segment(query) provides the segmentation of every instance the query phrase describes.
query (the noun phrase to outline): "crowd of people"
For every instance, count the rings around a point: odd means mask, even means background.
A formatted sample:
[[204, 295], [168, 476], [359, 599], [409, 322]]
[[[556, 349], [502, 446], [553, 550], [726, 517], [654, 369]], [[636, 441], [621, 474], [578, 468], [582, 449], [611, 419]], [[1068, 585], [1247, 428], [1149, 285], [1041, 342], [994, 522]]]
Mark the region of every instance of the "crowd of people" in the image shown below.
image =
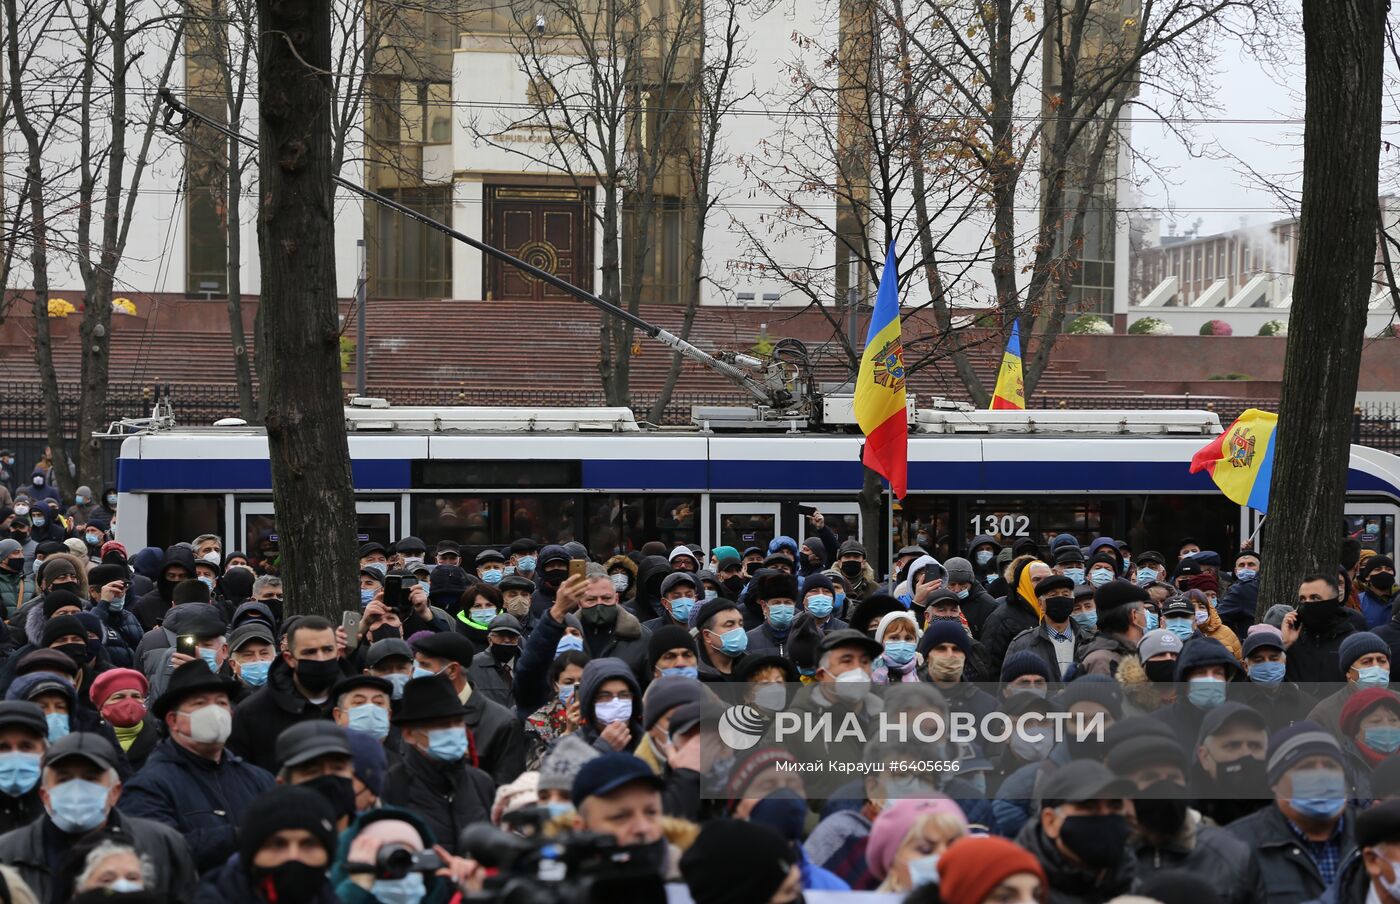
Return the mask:
[[[164, 549], [128, 550], [110, 537], [116, 502], [83, 492], [65, 508], [38, 475], [0, 508], [0, 893], [6, 901], [406, 904], [506, 900], [666, 900], [668, 883], [699, 904], [791, 904], [818, 893], [884, 891], [914, 904], [1130, 902], [1400, 904], [1400, 696], [1388, 687], [1400, 637], [1393, 561], [1343, 542], [1337, 572], [1307, 576], [1294, 599], [1259, 605], [1257, 550], [1223, 556], [1185, 539], [1166, 555], [1102, 537], [974, 538], [965, 555], [940, 561], [918, 546], [898, 549], [887, 576], [855, 537], [837, 538], [816, 512], [804, 542], [783, 536], [750, 548], [648, 545], [595, 562], [581, 544], [539, 545], [529, 538], [479, 550], [409, 538], [359, 548], [360, 607], [335, 623], [284, 598], [282, 583], [210, 532]], [[774, 721], [785, 712], [841, 713], [865, 724], [895, 712], [1001, 715], [1044, 725], [1058, 712], [1093, 718], [1101, 732], [1057, 741], [1047, 733], [921, 746], [871, 741], [854, 758], [890, 767], [823, 783], [786, 768], [813, 752], [775, 742]], [[744, 750], [717, 747], [710, 720], [737, 699], [756, 717], [762, 741]], [[924, 775], [895, 767], [930, 757], [956, 765]], [[508, 897], [511, 883], [528, 885], [537, 897]]]

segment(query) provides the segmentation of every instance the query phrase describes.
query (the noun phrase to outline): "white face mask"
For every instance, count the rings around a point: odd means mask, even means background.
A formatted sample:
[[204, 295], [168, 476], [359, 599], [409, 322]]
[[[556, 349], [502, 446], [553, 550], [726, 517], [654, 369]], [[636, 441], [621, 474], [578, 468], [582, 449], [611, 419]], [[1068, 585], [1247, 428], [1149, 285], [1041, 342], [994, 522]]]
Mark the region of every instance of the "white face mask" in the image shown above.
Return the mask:
[[848, 702], [852, 702], [862, 699], [869, 689], [870, 683], [870, 675], [861, 668], [855, 668], [836, 676], [834, 692], [837, 697]]
[[231, 713], [226, 707], [210, 704], [187, 713], [190, 725], [188, 735], [195, 742], [207, 744], [224, 744], [231, 733], [232, 723]]
[[1377, 877], [1381, 885], [1391, 898], [1400, 898], [1400, 864], [1381, 855], [1381, 857], [1390, 867], [1392, 878], [1388, 880], [1382, 875]]

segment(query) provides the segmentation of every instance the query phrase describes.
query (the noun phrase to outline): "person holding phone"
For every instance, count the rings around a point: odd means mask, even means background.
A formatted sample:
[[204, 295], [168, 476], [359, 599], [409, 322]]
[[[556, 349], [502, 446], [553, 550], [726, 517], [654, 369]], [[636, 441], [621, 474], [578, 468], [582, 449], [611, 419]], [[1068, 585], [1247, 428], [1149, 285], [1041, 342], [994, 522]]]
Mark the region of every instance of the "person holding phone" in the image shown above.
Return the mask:
[[101, 622], [106, 632], [103, 644], [114, 666], [125, 668], [135, 667], [135, 651], [144, 634], [139, 620], [127, 608], [130, 585], [130, 572], [126, 565], [100, 564], [91, 568], [88, 574], [88, 586], [92, 604], [91, 611]]

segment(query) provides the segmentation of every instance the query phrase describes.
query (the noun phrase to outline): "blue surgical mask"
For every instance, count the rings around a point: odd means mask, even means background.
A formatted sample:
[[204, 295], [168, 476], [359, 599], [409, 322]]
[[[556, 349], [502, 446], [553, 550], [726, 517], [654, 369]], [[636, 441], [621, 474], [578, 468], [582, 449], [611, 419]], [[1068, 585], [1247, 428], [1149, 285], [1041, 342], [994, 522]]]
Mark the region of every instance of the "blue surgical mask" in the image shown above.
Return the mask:
[[718, 590], [707, 588], [704, 592], [706, 602], [718, 598]]
[[370, 889], [371, 897], [381, 904], [419, 904], [426, 895], [426, 883], [422, 873], [412, 872], [399, 879], [376, 879]]
[[1157, 573], [1155, 569], [1149, 568], [1142, 568], [1137, 571], [1137, 583], [1141, 586], [1145, 586], [1157, 580]]
[[560, 639], [556, 645], [556, 658], [566, 652], [583, 652], [584, 646], [582, 638], [576, 635], [565, 634]]
[[1201, 709], [1211, 709], [1225, 703], [1227, 682], [1221, 679], [1212, 677], [1192, 677], [1188, 683], [1188, 699], [1192, 704]]
[[912, 661], [915, 653], [916, 645], [911, 641], [890, 641], [885, 644], [884, 653], [884, 658], [887, 662], [897, 666], [903, 666]]
[[84, 833], [100, 826], [107, 819], [109, 789], [103, 785], [78, 779], [73, 779], [48, 789], [52, 822], [61, 830], [71, 834]]
[[1115, 574], [1110, 570], [1099, 568], [1089, 573], [1088, 578], [1089, 583], [1096, 587], [1102, 586], [1114, 580]]
[[360, 588], [360, 598], [362, 607], [366, 606], [374, 600], [378, 591], [374, 588]]
[[906, 863], [910, 882], [913, 887], [918, 887], [926, 885], [936, 885], [940, 882], [937, 867], [940, 857], [939, 853], [911, 859]]
[[201, 575], [197, 579], [206, 585], [210, 590], [212, 592], [214, 588], [215, 582], [212, 577], [205, 575]]
[[834, 606], [839, 608], [844, 606], [847, 597], [846, 593], [839, 591], [835, 592]]
[[466, 733], [463, 728], [444, 728], [428, 730], [428, 755], [441, 762], [455, 762], [461, 760], [466, 754], [468, 750], [468, 742]]
[[662, 669], [660, 674], [664, 677], [683, 677], [693, 679], [698, 679], [698, 668], [695, 666], [677, 666]]
[[1071, 578], [1076, 585], [1085, 583], [1086, 574], [1084, 568], [1068, 568], [1063, 571], [1064, 576]]
[[69, 716], [64, 713], [48, 713], [45, 717], [48, 741], [50, 745], [67, 736], [70, 732]]
[[1071, 618], [1082, 628], [1086, 630], [1096, 629], [1097, 623], [1097, 610], [1090, 610], [1072, 613]]
[[1292, 796], [1289, 802], [1293, 808], [1303, 815], [1315, 819], [1327, 819], [1336, 815], [1345, 806], [1347, 795], [1345, 778], [1342, 772], [1323, 769], [1298, 770], [1291, 774]]
[[807, 597], [805, 604], [808, 611], [815, 617], [820, 618], [824, 618], [832, 614], [834, 606], [834, 597], [822, 594]]
[[124, 894], [140, 892], [145, 890], [143, 885], [139, 882], [122, 877], [115, 880], [106, 887], [111, 894]]
[[992, 550], [978, 550], [975, 554], [975, 560], [979, 566], [985, 567], [991, 563], [994, 556]]
[[1400, 748], [1400, 727], [1386, 726], [1372, 726], [1364, 729], [1364, 741], [1367, 746], [1376, 751], [1384, 753], [1391, 753]]
[[491, 569], [484, 572], [481, 576], [483, 581], [489, 585], [495, 585], [500, 583], [504, 576], [503, 569]]
[[963, 600], [967, 599], [970, 594], [970, 588], [964, 588], [955, 592], [958, 599]]
[[1149, 610], [1145, 613], [1146, 619], [1146, 631], [1156, 630], [1159, 625], [1159, 617], [1157, 613]]
[[470, 609], [470, 616], [471, 620], [484, 625], [489, 623], [497, 614], [497, 610], [493, 607], [482, 607]]
[[373, 570], [382, 577], [386, 575], [387, 571], [387, 563], [383, 562], [371, 562], [362, 567]]
[[87, 498], [81, 494], [75, 494], [75, 504], [80, 506], [85, 504], [87, 502]]
[[114, 599], [107, 602], [107, 605], [109, 612], [119, 612], [124, 609], [125, 599], [124, 597], [117, 597]]
[[239, 666], [240, 678], [244, 684], [250, 687], [261, 687], [266, 683], [272, 661], [245, 662]]
[[1390, 672], [1387, 667], [1377, 666], [1370, 666], [1358, 669], [1357, 686], [1361, 688], [1387, 688], [1390, 680]]
[[37, 527], [42, 527], [46, 522], [45, 517], [31, 514], [30, 518], [32, 526]]
[[688, 623], [691, 613], [693, 612], [696, 601], [693, 597], [682, 597], [670, 600], [670, 608], [671, 614], [674, 620], [679, 623], [684, 624]]
[[204, 661], [211, 671], [217, 674], [219, 667], [215, 650], [206, 648], [199, 648], [197, 651], [200, 659]]
[[1242, 581], [1250, 580], [1256, 577], [1258, 573], [1256, 569], [1244, 568], [1236, 570], [1236, 576], [1237, 580]]
[[796, 609], [794, 604], [778, 603], [770, 603], [768, 613], [768, 621], [772, 627], [784, 630], [790, 626], [794, 618]]
[[543, 806], [550, 820], [554, 820], [564, 816], [573, 814], [575, 811], [571, 804], [556, 801], [544, 804]]
[[350, 708], [348, 712], [347, 728], [369, 734], [379, 740], [383, 740], [389, 733], [389, 712], [384, 708], [372, 703], [368, 703]]
[[747, 635], [742, 626], [737, 626], [729, 631], [719, 635], [721, 643], [721, 650], [725, 655], [736, 656], [746, 651], [747, 647]]
[[1194, 621], [1180, 618], [1165, 619], [1165, 628], [1180, 638], [1184, 641], [1190, 638], [1194, 632]]
[[403, 695], [405, 685], [410, 679], [410, 675], [402, 673], [395, 673], [384, 677], [393, 685], [392, 699], [401, 699]]
[[18, 752], [0, 753], [0, 792], [11, 797], [18, 797], [28, 793], [37, 785], [41, 774], [40, 755]]
[[537, 562], [537, 556], [530, 555], [521, 557], [517, 562], [516, 571], [529, 573], [535, 570]]
[[575, 684], [564, 684], [560, 685], [558, 694], [559, 700], [567, 705], [573, 696], [577, 687]]
[[1249, 665], [1248, 674], [1252, 682], [1268, 685], [1279, 684], [1284, 678], [1286, 667], [1284, 662], [1265, 661]]

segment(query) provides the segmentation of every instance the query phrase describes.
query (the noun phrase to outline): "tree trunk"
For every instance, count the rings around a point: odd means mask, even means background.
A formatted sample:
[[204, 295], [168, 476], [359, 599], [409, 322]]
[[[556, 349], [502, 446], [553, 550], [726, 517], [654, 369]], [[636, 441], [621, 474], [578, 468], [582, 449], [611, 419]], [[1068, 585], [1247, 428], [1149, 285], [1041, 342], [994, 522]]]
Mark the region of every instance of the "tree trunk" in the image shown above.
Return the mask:
[[1299, 245], [1278, 423], [1274, 439], [1274, 465], [1266, 530], [1268, 543], [1259, 596], [1260, 617], [1269, 604], [1295, 599], [1301, 577], [1311, 572], [1337, 574], [1353, 413], [1375, 256], [1383, 49], [1387, 4], [1379, 0], [1303, 0], [1306, 86], [1303, 175]]
[[[243, 322], [243, 312], [241, 304], [241, 199], [242, 180], [241, 146], [237, 139], [230, 138], [227, 143], [229, 152], [226, 208], [228, 257], [227, 270], [228, 314], [240, 416], [250, 422], [255, 422], [258, 413], [253, 383], [251, 362]], [[240, 117], [233, 119], [235, 123], [242, 121]]]
[[265, 35], [259, 76], [260, 206], [258, 223], [264, 328], [257, 358], [267, 405], [266, 427], [280, 552], [289, 613], [316, 613], [335, 619], [343, 608], [358, 611], [355, 548], [355, 507], [341, 392], [333, 234], [334, 213], [331, 178], [331, 0], [258, 0], [259, 34]]

